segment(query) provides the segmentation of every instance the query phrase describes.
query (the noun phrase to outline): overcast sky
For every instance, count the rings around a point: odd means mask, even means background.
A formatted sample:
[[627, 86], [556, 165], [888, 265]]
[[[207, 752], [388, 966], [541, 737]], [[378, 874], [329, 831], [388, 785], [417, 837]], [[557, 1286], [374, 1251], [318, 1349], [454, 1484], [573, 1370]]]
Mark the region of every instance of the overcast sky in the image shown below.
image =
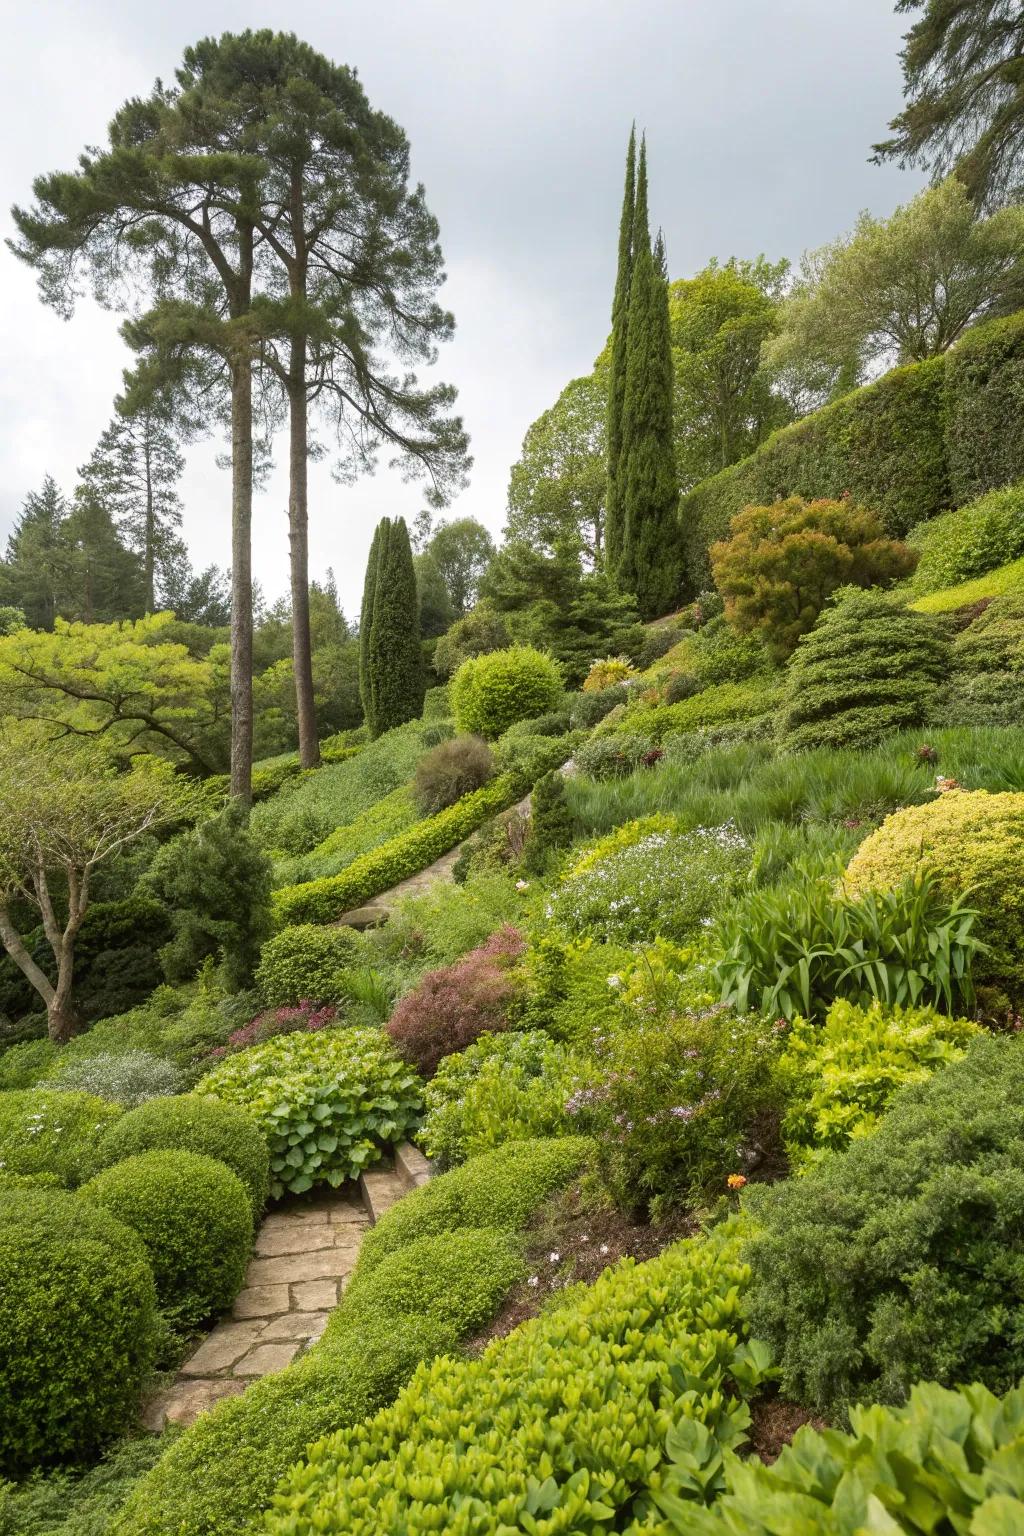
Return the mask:
[[[652, 223], [664, 227], [672, 278], [689, 275], [715, 256], [798, 256], [849, 227], [861, 207], [885, 215], [920, 186], [919, 176], [867, 164], [868, 149], [900, 106], [899, 20], [890, 0], [522, 0], [500, 7], [486, 0], [276, 0], [182, 0], [160, 6], [132, 0], [0, 0], [7, 43], [0, 64], [0, 202], [8, 235], [7, 207], [30, 200], [31, 179], [40, 172], [71, 168], [84, 145], [99, 143], [118, 104], [171, 74], [185, 45], [206, 34], [257, 26], [290, 29], [337, 61], [356, 67], [373, 106], [394, 116], [410, 137], [414, 170], [440, 223], [449, 276], [444, 295], [457, 320], [457, 338], [444, 349], [436, 374], [456, 384], [476, 459], [470, 485], [453, 507], [501, 531], [508, 474], [526, 429], [570, 378], [589, 369], [607, 334], [626, 138], [634, 116], [649, 138]], [[33, 275], [3, 249], [0, 253], [0, 538], [5, 538], [22, 499], [49, 471], [67, 492], [107, 420], [128, 355], [117, 334], [119, 318], [83, 301], [70, 323], [59, 320], [37, 300]], [[422, 496], [385, 469], [347, 489], [335, 485], [325, 464], [311, 470], [311, 567], [314, 577], [333, 566], [346, 610], [356, 610], [372, 527], [382, 515], [416, 516]], [[185, 531], [196, 566], [229, 561], [229, 484], [213, 441], [191, 449], [185, 483]], [[254, 571], [269, 599], [287, 588], [286, 475], [278, 469], [258, 499], [254, 521]]]

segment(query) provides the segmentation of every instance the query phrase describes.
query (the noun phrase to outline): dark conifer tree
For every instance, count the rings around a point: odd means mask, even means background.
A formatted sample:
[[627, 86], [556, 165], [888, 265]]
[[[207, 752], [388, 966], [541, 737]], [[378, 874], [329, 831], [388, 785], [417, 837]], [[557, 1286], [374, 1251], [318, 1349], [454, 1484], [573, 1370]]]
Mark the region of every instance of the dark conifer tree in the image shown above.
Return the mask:
[[370, 730], [375, 737], [422, 714], [425, 679], [421, 647], [418, 597], [410, 538], [403, 517], [390, 522], [379, 552], [369, 638]]
[[6, 559], [1, 573], [3, 601], [20, 608], [30, 628], [52, 630], [67, 593], [71, 558], [64, 527], [69, 511], [67, 501], [50, 475], [46, 475], [41, 490], [26, 497], [8, 540]]
[[679, 576], [673, 552], [677, 542], [676, 519], [678, 488], [673, 437], [673, 374], [664, 245], [660, 235], [657, 252], [652, 254], [648, 226], [646, 148], [641, 143], [633, 233], [634, 261], [630, 288], [625, 389], [622, 414], [619, 483], [622, 517], [621, 554], [614, 572], [621, 589], [635, 593], [642, 618], [650, 619], [669, 611], [677, 595]]
[[369, 651], [380, 550], [390, 523], [390, 519], [382, 519], [376, 527], [369, 551], [365, 576], [359, 627], [359, 680], [360, 696], [367, 725], [371, 727], [371, 680], [369, 660]]
[[634, 207], [636, 196], [635, 125], [631, 132], [628, 146], [624, 195], [620, 221], [617, 271], [612, 310], [611, 357], [608, 385], [607, 420], [607, 481], [605, 523], [605, 553], [609, 571], [614, 569], [621, 555], [623, 520], [620, 478], [621, 438], [627, 354], [629, 300], [634, 254]]

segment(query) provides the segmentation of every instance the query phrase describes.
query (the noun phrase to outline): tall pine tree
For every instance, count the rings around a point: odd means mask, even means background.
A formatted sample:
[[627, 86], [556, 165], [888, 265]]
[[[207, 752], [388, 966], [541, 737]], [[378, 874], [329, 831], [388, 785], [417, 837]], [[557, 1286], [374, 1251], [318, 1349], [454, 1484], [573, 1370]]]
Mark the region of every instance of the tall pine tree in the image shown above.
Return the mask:
[[371, 675], [369, 662], [371, 633], [380, 553], [390, 526], [390, 520], [385, 518], [380, 521], [375, 530], [368, 555], [359, 625], [359, 689], [366, 723], [372, 729]]
[[614, 571], [621, 556], [624, 521], [620, 469], [627, 355], [629, 300], [634, 257], [634, 208], [636, 197], [635, 124], [631, 131], [628, 147], [624, 195], [620, 222], [617, 271], [612, 310], [611, 359], [608, 383], [607, 418], [607, 479], [605, 521], [605, 553], [608, 570]]
[[2, 583], [2, 600], [19, 608], [24, 614], [29, 628], [52, 630], [57, 616], [62, 610], [68, 591], [71, 556], [64, 530], [69, 511], [66, 499], [51, 476], [46, 474], [41, 490], [26, 497], [8, 541], [6, 559], [0, 572]]
[[369, 723], [372, 736], [377, 736], [422, 714], [425, 686], [416, 580], [410, 540], [405, 520], [400, 517], [389, 524], [379, 550], [368, 649], [370, 712]]
[[621, 511], [621, 555], [613, 571], [622, 589], [635, 593], [642, 618], [651, 619], [669, 611], [678, 596], [679, 574], [673, 554], [678, 541], [676, 522], [678, 490], [673, 437], [673, 398], [674, 384], [664, 246], [660, 236], [656, 253], [651, 251], [647, 202], [646, 145], [641, 142], [633, 227], [634, 260], [630, 286], [625, 384], [622, 413], [619, 488]]

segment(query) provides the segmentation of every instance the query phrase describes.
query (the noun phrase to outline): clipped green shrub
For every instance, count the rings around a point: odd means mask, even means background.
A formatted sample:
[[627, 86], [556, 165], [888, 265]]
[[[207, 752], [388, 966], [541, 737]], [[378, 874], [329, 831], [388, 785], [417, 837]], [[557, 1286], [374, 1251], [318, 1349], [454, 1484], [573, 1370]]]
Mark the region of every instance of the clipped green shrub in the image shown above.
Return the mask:
[[612, 710], [625, 702], [626, 694], [622, 684], [614, 684], [599, 692], [586, 694], [575, 694], [570, 697], [569, 706], [570, 725], [574, 729], [591, 729], [607, 716]]
[[932, 1379], [946, 1385], [977, 1379], [996, 1392], [1008, 1389], [1024, 1374], [1024, 1341], [1016, 1315], [1024, 1257], [1024, 1039], [979, 1038], [962, 1060], [893, 1096], [876, 1130], [797, 1178], [757, 1192], [750, 1205], [757, 1224], [746, 1250], [754, 1272], [747, 1306], [753, 1332], [777, 1350], [785, 1393], [830, 1415], [862, 1399], [902, 1403], [916, 1379]]
[[575, 755], [575, 762], [581, 774], [598, 781], [628, 776], [657, 756], [653, 736], [622, 728], [603, 735], [596, 734], [582, 744]]
[[[666, 1440], [678, 1417], [704, 1424], [719, 1449], [740, 1442], [750, 1415], [742, 1398], [762, 1376], [757, 1358], [740, 1340], [739, 1293], [747, 1277], [728, 1238], [680, 1246], [646, 1265], [623, 1264], [605, 1273], [595, 1285], [490, 1345], [478, 1359], [421, 1366], [392, 1407], [309, 1448], [306, 1461], [293, 1468], [277, 1493], [267, 1529], [281, 1536], [374, 1536], [389, 1528], [416, 1536], [429, 1531], [457, 1531], [472, 1510], [473, 1531], [494, 1536], [503, 1531], [627, 1529], [654, 1487], [678, 1487], [663, 1472]], [[740, 1396], [721, 1391], [726, 1377], [737, 1383]]]
[[[698, 1536], [774, 1536], [779, 1532], [828, 1531], [848, 1536], [874, 1529], [895, 1536], [928, 1536], [951, 1531], [1004, 1536], [1024, 1527], [1024, 1387], [998, 1398], [978, 1384], [952, 1391], [929, 1382], [915, 1385], [905, 1408], [857, 1407], [850, 1412], [851, 1433], [802, 1427], [772, 1465], [728, 1454], [725, 1459], [725, 1490], [708, 1510], [655, 1495], [655, 1502], [669, 1520], [666, 1529]], [[692, 1442], [678, 1455], [682, 1470], [692, 1476]], [[700, 1445], [701, 1462], [711, 1459]]]
[[979, 956], [975, 966], [977, 979], [1019, 990], [1022, 982], [1020, 952], [1024, 942], [1024, 890], [1019, 875], [1024, 854], [1024, 793], [996, 794], [950, 790], [926, 804], [895, 811], [861, 844], [847, 866], [845, 888], [852, 895], [891, 891], [915, 869], [928, 869], [947, 901], [960, 900], [978, 912], [977, 935], [990, 947], [990, 953]]
[[237, 1176], [246, 1189], [254, 1216], [258, 1215], [266, 1201], [269, 1184], [269, 1154], [266, 1141], [243, 1108], [195, 1093], [168, 1098], [151, 1100], [115, 1121], [102, 1133], [94, 1160], [100, 1170], [144, 1152], [157, 1151], [184, 1151], [220, 1160]]
[[1024, 667], [1024, 596], [1011, 594], [993, 599], [954, 640], [951, 654], [954, 674], [973, 676], [994, 676], [1011, 673], [1018, 682]]
[[0, 1092], [32, 1087], [45, 1076], [52, 1065], [60, 1057], [61, 1049], [47, 1038], [23, 1040], [8, 1047], [0, 1053]]
[[520, 1242], [505, 1230], [483, 1227], [427, 1235], [416, 1239], [382, 1259], [372, 1270], [357, 1271], [347, 1289], [345, 1298], [346, 1324], [358, 1328], [366, 1316], [382, 1311], [388, 1316], [424, 1314], [437, 1320], [457, 1339], [466, 1338], [490, 1319], [511, 1287], [526, 1276]]
[[813, 630], [802, 638], [788, 664], [784, 705], [780, 726], [782, 743], [790, 750], [873, 746], [887, 734], [923, 724], [936, 703], [939, 686], [949, 671], [949, 643], [939, 620], [907, 609], [898, 594], [846, 590], [821, 617]]
[[381, 1032], [371, 1028], [348, 1028], [309, 1033], [284, 1034], [223, 1060], [202, 1080], [201, 1091], [245, 1110], [267, 1138], [270, 1150], [271, 1194], [301, 1193], [322, 1182], [336, 1187], [379, 1160], [386, 1146], [401, 1140], [417, 1123], [421, 1107], [420, 1083], [416, 1073], [398, 1058]]
[[436, 745], [422, 757], [417, 766], [413, 787], [413, 795], [422, 814], [432, 815], [453, 805], [465, 795], [483, 787], [495, 774], [494, 758], [488, 745], [478, 736], [462, 735]]
[[851, 1139], [873, 1131], [894, 1090], [909, 1083], [925, 1080], [932, 1072], [960, 1058], [980, 1028], [968, 1019], [952, 1019], [930, 1007], [885, 1007], [876, 1001], [864, 1006], [840, 998], [832, 1004], [820, 1026], [796, 1018], [775, 1071], [784, 1103], [783, 1136], [791, 1164], [802, 1163], [845, 1147]]
[[80, 1188], [79, 1198], [105, 1210], [141, 1237], [152, 1269], [161, 1312], [176, 1326], [188, 1330], [229, 1305], [241, 1287], [252, 1239], [252, 1206], [243, 1184], [220, 1160], [188, 1151], [156, 1150], [132, 1155], [103, 1170]]
[[0, 1093], [0, 1164], [6, 1172], [22, 1174], [53, 1173], [66, 1185], [72, 1187], [88, 1178], [93, 1169], [98, 1146], [105, 1129], [121, 1115], [121, 1108], [83, 1092], [51, 1089], [44, 1087]]
[[451, 683], [451, 700], [458, 729], [495, 739], [516, 722], [556, 708], [562, 697], [563, 685], [560, 668], [552, 658], [528, 645], [519, 645], [468, 659], [461, 664]]
[[963, 504], [993, 488], [1011, 484], [1024, 478], [1024, 432], [1021, 425], [1024, 408], [1024, 314], [1019, 313], [971, 329], [947, 355], [945, 387], [945, 432], [952, 504]]
[[914, 528], [908, 542], [921, 556], [911, 584], [915, 593], [926, 594], [948, 588], [982, 575], [1024, 555], [1024, 484], [991, 491], [971, 503], [942, 514]]
[[622, 729], [649, 737], [652, 744], [659, 745], [676, 735], [734, 722], [752, 720], [774, 711], [782, 699], [782, 686], [776, 677], [759, 677], [738, 682], [724, 682], [708, 687], [678, 703], [661, 705], [639, 705], [629, 711]]
[[91, 1056], [73, 1056], [56, 1060], [46, 1076], [63, 1090], [79, 1090], [95, 1097], [130, 1109], [152, 1098], [179, 1093], [185, 1085], [183, 1073], [174, 1063], [152, 1053], [140, 1050], [130, 1050], [123, 1053], [98, 1052]]
[[154, 1361], [157, 1333], [156, 1301], [153, 1277], [141, 1241], [114, 1217], [64, 1192], [0, 1189], [0, 1402], [0, 1471], [20, 1474], [37, 1465], [89, 1459], [107, 1440], [129, 1428], [137, 1412], [140, 1392]]
[[339, 1002], [346, 996], [343, 974], [356, 957], [357, 941], [355, 930], [343, 927], [327, 928], [306, 922], [287, 928], [266, 941], [262, 948], [256, 974], [256, 986], [265, 1005], [272, 1008], [293, 1005], [305, 1000], [324, 1002]]

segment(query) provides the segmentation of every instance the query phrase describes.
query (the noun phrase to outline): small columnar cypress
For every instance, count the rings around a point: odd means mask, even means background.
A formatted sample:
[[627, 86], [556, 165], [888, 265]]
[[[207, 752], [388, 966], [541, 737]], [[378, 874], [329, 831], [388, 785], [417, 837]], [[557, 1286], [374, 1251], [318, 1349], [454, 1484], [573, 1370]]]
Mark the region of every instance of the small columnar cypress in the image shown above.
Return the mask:
[[391, 520], [383, 518], [376, 527], [369, 551], [365, 576], [359, 630], [359, 686], [364, 715], [369, 726], [371, 718], [369, 648], [380, 547]]
[[617, 271], [612, 310], [611, 363], [609, 374], [607, 412], [607, 481], [605, 527], [605, 545], [608, 568], [613, 571], [621, 553], [622, 541], [622, 514], [619, 472], [627, 351], [627, 336], [630, 288], [634, 251], [634, 206], [636, 194], [635, 127], [631, 131], [627, 155], [625, 186], [620, 222]]
[[421, 646], [418, 597], [411, 545], [405, 520], [401, 518], [391, 521], [379, 547], [368, 647], [370, 709], [368, 718], [371, 734], [375, 737], [422, 714], [425, 680]]

